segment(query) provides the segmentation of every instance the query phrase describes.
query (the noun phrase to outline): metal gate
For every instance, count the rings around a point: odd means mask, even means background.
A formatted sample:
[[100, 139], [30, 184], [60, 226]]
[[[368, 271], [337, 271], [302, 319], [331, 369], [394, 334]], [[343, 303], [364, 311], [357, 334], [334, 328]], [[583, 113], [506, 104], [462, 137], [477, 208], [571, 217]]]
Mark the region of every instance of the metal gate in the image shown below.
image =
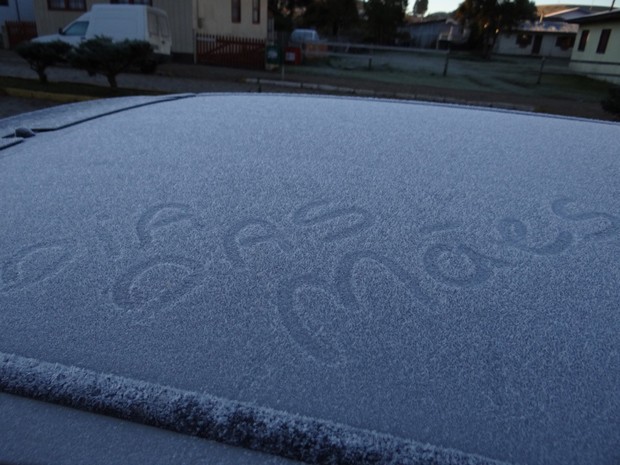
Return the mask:
[[13, 48], [19, 44], [19, 43], [27, 41], [37, 36], [36, 22], [26, 22], [6, 21], [5, 23], [8, 39], [8, 47]]
[[220, 66], [255, 69], [264, 69], [265, 65], [265, 53], [266, 41], [261, 39], [254, 39], [229, 36], [221, 36], [202, 34], [196, 34], [196, 63]]

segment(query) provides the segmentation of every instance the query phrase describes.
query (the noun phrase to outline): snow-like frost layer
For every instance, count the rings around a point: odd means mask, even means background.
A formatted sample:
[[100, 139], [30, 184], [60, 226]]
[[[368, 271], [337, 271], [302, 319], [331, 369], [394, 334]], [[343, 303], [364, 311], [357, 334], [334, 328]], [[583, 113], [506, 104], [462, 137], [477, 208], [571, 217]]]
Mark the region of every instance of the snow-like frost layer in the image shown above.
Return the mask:
[[511, 462], [542, 465], [617, 464], [620, 447], [619, 347], [620, 321], [620, 204], [617, 124], [454, 107], [369, 100], [243, 94], [187, 98], [132, 109], [26, 139], [0, 155], [0, 351], [266, 407]]
[[499, 465], [500, 462], [448, 449], [444, 449], [422, 444], [388, 435], [353, 428], [343, 425], [219, 398], [109, 374], [7, 354], [0, 353], [0, 391], [55, 403], [96, 413], [108, 415], [185, 434], [201, 437], [310, 463], [351, 465], [380, 464], [423, 465]]

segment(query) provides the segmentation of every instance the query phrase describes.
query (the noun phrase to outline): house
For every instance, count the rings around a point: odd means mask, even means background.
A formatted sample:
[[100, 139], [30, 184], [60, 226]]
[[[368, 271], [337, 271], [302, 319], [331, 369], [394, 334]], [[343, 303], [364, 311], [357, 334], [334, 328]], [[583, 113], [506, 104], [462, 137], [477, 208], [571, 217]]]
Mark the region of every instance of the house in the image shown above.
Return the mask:
[[508, 55], [527, 55], [564, 58], [570, 58], [572, 48], [574, 44], [578, 26], [562, 21], [541, 21], [537, 22], [523, 21], [513, 30], [500, 32], [495, 42], [494, 53]]
[[28, 36], [36, 36], [36, 30], [33, 23], [35, 18], [34, 13], [33, 0], [0, 0], [0, 26], [2, 29], [2, 36], [0, 42], [0, 48], [9, 48], [24, 39], [31, 38]]
[[558, 5], [554, 9], [553, 5], [539, 7], [538, 12], [541, 18], [537, 21], [522, 21], [514, 29], [500, 32], [495, 42], [494, 53], [508, 55], [539, 56], [562, 58], [569, 59], [573, 48], [578, 27], [574, 24], [569, 23], [569, 21], [592, 13], [597, 7], [574, 6]]
[[544, 5], [537, 8], [540, 19], [536, 21], [522, 21], [513, 29], [500, 32], [495, 42], [494, 53], [508, 55], [537, 56], [563, 58], [570, 59], [578, 27], [570, 22], [575, 19], [608, 9], [607, 7], [589, 6]]
[[468, 37], [468, 30], [464, 28], [462, 24], [446, 14], [439, 14], [437, 15], [432, 15], [423, 20], [410, 23], [406, 26], [399, 29], [399, 32], [403, 32], [409, 35], [409, 43], [412, 47], [419, 48], [438, 48], [450, 44], [464, 43]]
[[72, 21], [98, 3], [110, 3], [145, 4], [165, 10], [169, 17], [172, 39], [172, 53], [179, 58], [192, 59], [196, 49], [196, 34], [207, 34], [215, 36], [231, 36], [244, 39], [267, 39], [268, 29], [267, 0], [34, 0], [34, 11], [39, 35], [51, 34]]
[[588, 15], [571, 21], [579, 26], [577, 44], [573, 50], [570, 60], [570, 68], [575, 71], [591, 77], [615, 83], [620, 85], [620, 9]]

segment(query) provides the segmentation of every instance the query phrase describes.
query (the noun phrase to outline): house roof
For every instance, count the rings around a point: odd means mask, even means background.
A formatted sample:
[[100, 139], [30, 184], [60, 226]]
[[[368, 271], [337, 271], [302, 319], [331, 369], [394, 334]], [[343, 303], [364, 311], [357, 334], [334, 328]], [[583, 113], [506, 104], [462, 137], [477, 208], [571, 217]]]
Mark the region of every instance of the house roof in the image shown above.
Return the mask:
[[552, 4], [550, 5], [537, 5], [537, 13], [539, 16], [543, 16], [547, 17], [552, 15], [566, 13], [578, 10], [582, 10], [591, 13], [599, 12], [608, 10], [608, 8], [599, 6], [589, 5], [563, 4]]
[[570, 24], [564, 21], [547, 21], [539, 22], [523, 21], [516, 28], [517, 31], [528, 32], [560, 33], [576, 33], [579, 27], [575, 24]]
[[573, 19], [579, 18], [600, 11], [593, 11], [592, 9], [583, 7], [576, 7], [562, 10], [548, 14], [544, 15], [544, 20], [550, 20], [569, 21]]
[[615, 10], [597, 13], [586, 16], [579, 18], [574, 19], [569, 22], [573, 23], [580, 24], [585, 24], [601, 22], [613, 22], [620, 21], [620, 9], [613, 9]]

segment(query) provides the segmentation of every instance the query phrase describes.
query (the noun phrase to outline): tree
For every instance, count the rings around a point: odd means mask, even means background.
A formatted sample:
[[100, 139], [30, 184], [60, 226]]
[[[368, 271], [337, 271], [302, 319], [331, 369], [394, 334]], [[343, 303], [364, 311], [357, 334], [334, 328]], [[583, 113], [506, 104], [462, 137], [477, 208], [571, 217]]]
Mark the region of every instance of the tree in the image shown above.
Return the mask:
[[152, 46], [147, 42], [143, 41], [127, 40], [120, 42], [114, 42], [110, 37], [97, 37], [81, 43], [69, 56], [70, 63], [77, 68], [84, 69], [90, 74], [103, 74], [112, 88], [117, 88], [116, 76], [132, 67], [144, 67], [152, 58]]
[[347, 29], [356, 24], [359, 19], [356, 2], [356, 0], [316, 0], [307, 5], [303, 18], [303, 25], [314, 27], [334, 37], [338, 36], [342, 29]]
[[465, 0], [458, 6], [456, 17], [469, 25], [472, 31], [471, 42], [482, 48], [483, 56], [488, 57], [500, 30], [511, 30], [519, 21], [536, 19], [536, 7], [533, 1], [525, 0]]
[[61, 62], [66, 61], [68, 53], [71, 49], [70, 45], [61, 41], [53, 41], [51, 42], [25, 42], [18, 45], [16, 51], [19, 55], [27, 61], [31, 69], [37, 73], [41, 83], [46, 84], [48, 80], [46, 73], [47, 68]]
[[413, 11], [414, 15], [419, 16], [424, 16], [424, 15], [428, 9], [428, 0], [416, 0], [414, 4], [414, 8]]
[[368, 0], [365, 4], [365, 8], [368, 28], [373, 40], [379, 43], [392, 43], [395, 37], [397, 28], [403, 21], [408, 0]]
[[277, 31], [285, 30], [289, 31], [293, 29], [296, 16], [299, 11], [304, 11], [315, 0], [268, 0], [268, 9], [272, 14], [274, 19], [275, 27]]

